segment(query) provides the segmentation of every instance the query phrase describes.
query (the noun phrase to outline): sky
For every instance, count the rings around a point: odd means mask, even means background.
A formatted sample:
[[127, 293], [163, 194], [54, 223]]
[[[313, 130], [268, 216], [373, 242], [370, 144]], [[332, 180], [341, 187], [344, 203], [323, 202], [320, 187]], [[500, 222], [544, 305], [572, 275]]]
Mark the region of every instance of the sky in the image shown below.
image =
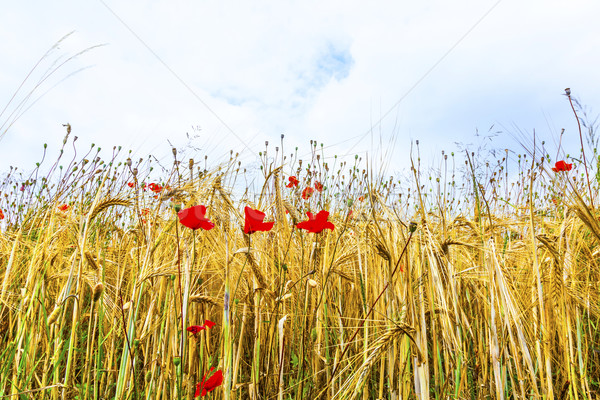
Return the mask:
[[66, 132], [62, 124], [70, 123], [81, 155], [93, 143], [102, 147], [105, 159], [118, 144], [138, 158], [151, 154], [168, 161], [172, 144], [188, 157], [218, 162], [227, 158], [232, 150], [251, 166], [269, 140], [271, 152], [284, 133], [284, 152], [289, 155], [297, 146], [300, 156], [308, 156], [311, 139], [323, 144], [326, 157], [357, 154], [373, 163], [387, 165], [389, 175], [406, 169], [410, 164], [411, 146], [418, 140], [422, 162], [437, 165], [442, 150], [448, 152], [481, 145], [524, 153], [514, 136], [545, 140], [553, 155], [561, 129], [565, 129], [562, 147], [575, 150], [578, 142], [577, 125], [563, 90], [568, 86], [592, 118], [600, 103], [600, 23], [600, 2], [589, 0], [559, 0], [401, 1], [195, 1], [173, 0], [169, 1], [61, 0], [47, 2], [30, 0], [3, 4], [0, 20], [0, 138], [0, 174], [12, 165], [28, 171], [42, 156], [44, 143], [48, 144], [48, 159], [56, 156]]

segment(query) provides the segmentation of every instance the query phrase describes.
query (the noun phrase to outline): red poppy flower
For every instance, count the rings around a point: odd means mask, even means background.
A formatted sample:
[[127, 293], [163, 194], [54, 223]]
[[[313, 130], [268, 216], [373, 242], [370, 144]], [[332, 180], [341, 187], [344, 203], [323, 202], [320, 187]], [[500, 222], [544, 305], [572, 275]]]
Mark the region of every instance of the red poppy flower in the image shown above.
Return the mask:
[[133, 188], [135, 185], [135, 183], [133, 182], [129, 182], [127, 185], [131, 188]]
[[[194, 397], [203, 396], [212, 391], [223, 383], [224, 378], [222, 370], [217, 370], [211, 377], [206, 380], [208, 373], [205, 375], [200, 383], [198, 383]], [[210, 367], [209, 373], [215, 368]]]
[[272, 229], [274, 222], [263, 222], [266, 215], [262, 212], [258, 210], [255, 210], [247, 206], [245, 208], [245, 220], [244, 233], [249, 234], [259, 231], [268, 231]]
[[555, 167], [552, 168], [552, 171], [557, 172], [571, 171], [573, 164], [566, 163], [564, 160], [562, 160], [555, 163]]
[[289, 183], [285, 185], [289, 188], [296, 187], [297, 187], [299, 183], [299, 180], [294, 176], [290, 176], [288, 179]]
[[65, 204], [62, 205], [58, 207], [59, 210], [64, 212], [65, 211], [69, 208], [69, 205]]
[[320, 211], [315, 217], [311, 212], [307, 212], [307, 216], [309, 217], [309, 220], [298, 223], [297, 226], [300, 229], [304, 229], [310, 232], [314, 233], [318, 233], [326, 229], [334, 230], [335, 225], [327, 220], [329, 215], [329, 211]]
[[323, 188], [323, 186], [321, 182], [317, 181], [316, 181], [314, 185], [316, 191], [317, 190], [318, 192], [322, 192]]
[[0, 220], [4, 219], [5, 216], [4, 215], [1, 209], [0, 210]]
[[358, 197], [358, 200], [362, 202], [364, 201], [364, 195], [363, 197], [362, 195]]
[[201, 228], [205, 230], [209, 230], [213, 228], [215, 224], [205, 217], [206, 211], [206, 207], [203, 205], [198, 205], [188, 208], [184, 209], [178, 212], [178, 216], [181, 223], [185, 226], [191, 229], [195, 230]]
[[157, 193], [161, 192], [163, 189], [163, 187], [158, 184], [154, 183], [150, 183], [148, 186], [152, 192]]
[[186, 328], [187, 331], [190, 332], [195, 335], [196, 334], [202, 330], [205, 329], [204, 327], [196, 325], [194, 325]]
[[306, 187], [302, 192], [302, 198], [305, 200], [309, 199], [312, 195], [314, 191], [315, 190], [311, 187]]
[[205, 320], [204, 324], [200, 326], [196, 325], [190, 326], [189, 327], [185, 329], [195, 335], [196, 334], [201, 331], [206, 329], [210, 329], [216, 325], [215, 323], [209, 320]]

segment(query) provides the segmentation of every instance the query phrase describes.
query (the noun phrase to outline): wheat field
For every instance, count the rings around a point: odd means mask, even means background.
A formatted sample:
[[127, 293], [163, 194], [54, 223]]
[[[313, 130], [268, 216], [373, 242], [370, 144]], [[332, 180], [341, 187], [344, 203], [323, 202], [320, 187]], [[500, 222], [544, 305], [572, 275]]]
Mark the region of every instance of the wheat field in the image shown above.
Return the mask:
[[[11, 170], [0, 184], [2, 218], [0, 240], [0, 399], [191, 399], [197, 396], [218, 399], [594, 399], [600, 396], [599, 270], [600, 230], [596, 180], [586, 181], [582, 164], [570, 171], [551, 171], [555, 161], [541, 155], [523, 154], [510, 172], [506, 158], [478, 163], [475, 154], [445, 154], [438, 169], [428, 174], [416, 163], [409, 177], [399, 181], [370, 170], [358, 156], [353, 163], [326, 159], [315, 142], [307, 160], [261, 153], [262, 165], [254, 186], [247, 184], [247, 174], [233, 153], [229, 161], [208, 169], [197, 160], [181, 161], [175, 150], [172, 166], [162, 169], [151, 166], [147, 160], [127, 161], [118, 150], [105, 162], [94, 149], [76, 160], [58, 160], [44, 171], [40, 166], [26, 177]], [[191, 230], [180, 222], [177, 212], [201, 204], [215, 228]], [[274, 225], [270, 230], [244, 234], [246, 206], [262, 211]], [[296, 225], [323, 209], [335, 227], [315, 234]]]

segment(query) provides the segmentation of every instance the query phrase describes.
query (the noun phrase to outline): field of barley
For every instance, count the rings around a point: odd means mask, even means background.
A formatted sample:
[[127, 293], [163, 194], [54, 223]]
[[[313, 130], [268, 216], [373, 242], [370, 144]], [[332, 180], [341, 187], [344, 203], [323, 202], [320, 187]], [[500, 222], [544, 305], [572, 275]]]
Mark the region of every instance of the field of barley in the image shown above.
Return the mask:
[[483, 160], [474, 152], [442, 154], [439, 167], [428, 173], [415, 157], [409, 177], [386, 177], [359, 157], [339, 162], [314, 141], [305, 160], [266, 145], [256, 172], [246, 170], [233, 152], [229, 161], [210, 167], [202, 155], [182, 155], [174, 148], [172, 160], [158, 164], [150, 159], [132, 160], [117, 147], [106, 160], [95, 147], [82, 156], [41, 163], [29, 175], [7, 170], [0, 183], [0, 399], [8, 399], [270, 399], [594, 399], [600, 397], [600, 236], [597, 161], [553, 157], [540, 147], [515, 155]]

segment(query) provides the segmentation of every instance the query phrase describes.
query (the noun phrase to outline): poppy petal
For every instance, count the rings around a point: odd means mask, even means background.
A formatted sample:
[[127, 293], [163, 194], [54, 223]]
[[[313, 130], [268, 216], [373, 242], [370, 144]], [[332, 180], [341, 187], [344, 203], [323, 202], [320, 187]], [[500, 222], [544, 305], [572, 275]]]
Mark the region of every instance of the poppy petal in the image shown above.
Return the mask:
[[217, 324], [209, 320], [205, 320], [204, 324], [204, 328], [205, 327], [209, 329], [215, 326]]
[[249, 234], [259, 231], [268, 231], [272, 229], [274, 222], [263, 222], [266, 214], [258, 210], [255, 210], [247, 206], [245, 208], [245, 218], [244, 233]]
[[178, 216], [181, 223], [185, 226], [191, 229], [195, 230], [201, 228], [205, 230], [209, 230], [213, 228], [215, 224], [205, 217], [206, 211], [206, 207], [203, 205], [198, 205], [188, 208], [184, 209], [178, 212]]

